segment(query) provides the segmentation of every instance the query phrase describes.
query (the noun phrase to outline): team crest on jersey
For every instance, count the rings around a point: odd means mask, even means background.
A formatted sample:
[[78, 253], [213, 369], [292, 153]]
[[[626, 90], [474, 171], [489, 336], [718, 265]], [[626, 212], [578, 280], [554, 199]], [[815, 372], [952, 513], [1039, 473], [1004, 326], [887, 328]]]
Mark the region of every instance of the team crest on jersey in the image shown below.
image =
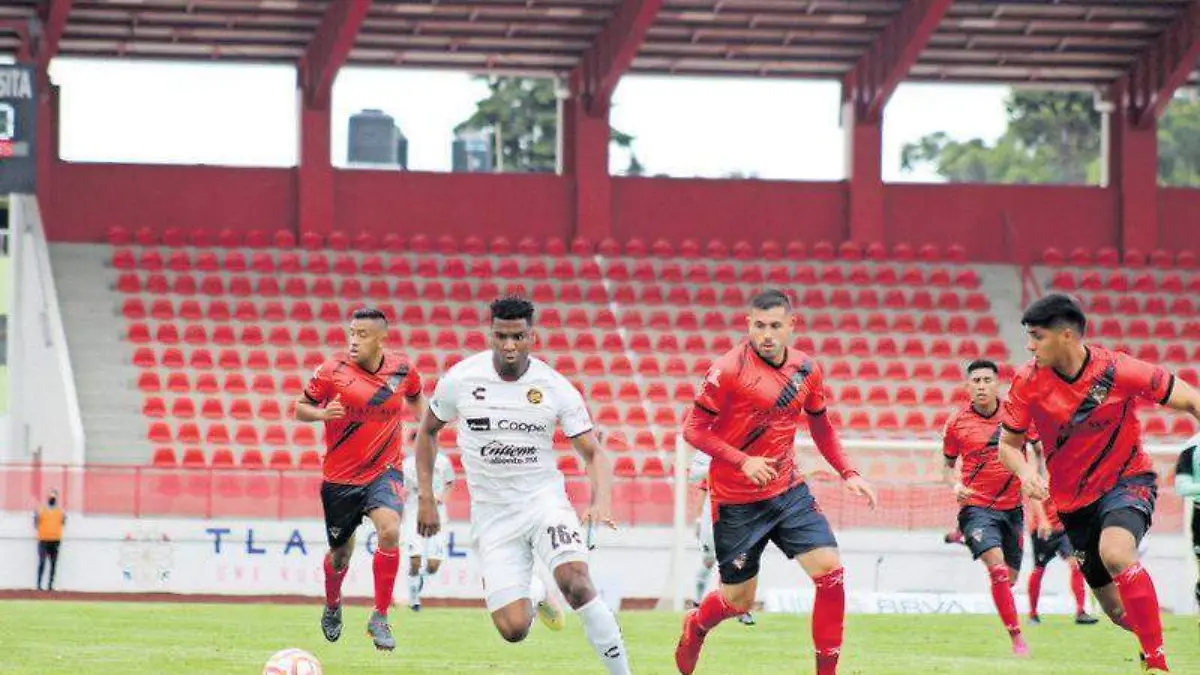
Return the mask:
[[531, 387], [527, 393], [527, 398], [528, 402], [534, 405], [539, 405], [543, 400], [544, 395], [541, 390], [535, 387]]
[[738, 570], [744, 569], [748, 559], [748, 555], [746, 553], [742, 553], [735, 558], [732, 562], [733, 567]]
[[1096, 405], [1100, 405], [1105, 401], [1111, 390], [1111, 383], [1102, 378], [1101, 380], [1096, 382], [1091, 388], [1088, 393], [1088, 398], [1095, 402]]

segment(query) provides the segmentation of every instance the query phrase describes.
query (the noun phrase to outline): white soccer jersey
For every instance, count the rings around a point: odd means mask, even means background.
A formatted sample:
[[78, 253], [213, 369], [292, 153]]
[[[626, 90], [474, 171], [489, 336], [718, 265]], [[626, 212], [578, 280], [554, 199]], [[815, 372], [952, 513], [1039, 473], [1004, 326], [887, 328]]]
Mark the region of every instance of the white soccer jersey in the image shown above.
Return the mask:
[[593, 424], [582, 396], [563, 376], [539, 359], [531, 357], [528, 369], [520, 379], [512, 382], [502, 380], [495, 369], [491, 350], [472, 355], [453, 367], [441, 378], [429, 403], [430, 411], [440, 420], [447, 423], [457, 419], [457, 442], [460, 449], [472, 504], [505, 505], [527, 504], [532, 497], [551, 494], [565, 495], [565, 480], [557, 467], [552, 438], [557, 424], [569, 438], [592, 430]]
[[[434, 496], [438, 501], [438, 508], [441, 521], [446, 522], [446, 507], [444, 501], [445, 494], [456, 479], [455, 471], [451, 462], [445, 455], [439, 452], [436, 456], [433, 479], [433, 490]], [[409, 454], [403, 462], [402, 467], [404, 481], [407, 491], [405, 510], [412, 518], [416, 517], [419, 500], [419, 488], [415, 454]]]

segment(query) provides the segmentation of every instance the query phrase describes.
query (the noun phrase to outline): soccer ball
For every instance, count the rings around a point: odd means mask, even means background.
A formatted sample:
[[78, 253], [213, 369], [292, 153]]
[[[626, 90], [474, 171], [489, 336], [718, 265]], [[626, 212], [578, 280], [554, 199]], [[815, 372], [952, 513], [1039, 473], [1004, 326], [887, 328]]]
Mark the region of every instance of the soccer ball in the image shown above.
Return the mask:
[[322, 675], [323, 671], [319, 660], [311, 654], [301, 649], [292, 648], [283, 650], [275, 654], [268, 660], [263, 669], [262, 675]]

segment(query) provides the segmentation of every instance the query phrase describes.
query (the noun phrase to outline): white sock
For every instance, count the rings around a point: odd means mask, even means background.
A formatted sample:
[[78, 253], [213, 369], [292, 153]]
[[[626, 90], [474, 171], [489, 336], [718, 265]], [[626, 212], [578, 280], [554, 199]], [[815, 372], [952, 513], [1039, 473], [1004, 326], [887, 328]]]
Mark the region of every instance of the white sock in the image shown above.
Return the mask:
[[630, 675], [630, 670], [627, 653], [619, 626], [613, 614], [600, 598], [596, 597], [576, 611], [584, 627], [585, 635], [599, 656], [610, 675]]
[[696, 592], [695, 599], [698, 604], [704, 596], [708, 586], [708, 582], [711, 575], [711, 568], [702, 565], [697, 572], [696, 581]]
[[409, 575], [407, 578], [408, 582], [409, 600], [409, 605], [416, 605], [420, 604], [421, 579], [421, 575]]
[[529, 594], [530, 600], [536, 611], [536, 606], [546, 600], [547, 596], [547, 588], [537, 574], [534, 574], [531, 579]]

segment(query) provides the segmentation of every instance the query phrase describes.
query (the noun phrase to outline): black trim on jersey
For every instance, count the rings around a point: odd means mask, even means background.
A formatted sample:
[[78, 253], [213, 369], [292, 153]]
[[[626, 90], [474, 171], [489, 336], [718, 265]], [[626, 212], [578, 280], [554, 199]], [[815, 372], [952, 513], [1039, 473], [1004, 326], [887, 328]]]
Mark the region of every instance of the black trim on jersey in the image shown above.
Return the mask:
[[1116, 362], [1110, 362], [1095, 380], [1076, 410], [1072, 414], [1067, 423], [1061, 429], [1055, 443], [1055, 448], [1063, 448], [1077, 429], [1088, 420], [1098, 407], [1102, 404], [1104, 400], [1098, 400], [1090, 394], [1100, 385], [1106, 398], [1114, 386], [1116, 370]]
[[817, 411], [810, 411], [806, 409], [803, 411], [807, 414], [814, 417], [818, 417], [827, 414], [827, 406]]
[[979, 417], [986, 420], [994, 418], [999, 413], [1001, 406], [999, 400], [997, 400], [996, 409], [989, 415], [983, 415], [975, 406], [973, 402], [969, 404], [969, 410]]
[[568, 440], [573, 440], [579, 438], [588, 433], [594, 430], [594, 425], [581, 432], [577, 434], [567, 436]]
[[785, 408], [791, 405], [799, 394], [800, 389], [809, 375], [813, 372], [813, 365], [811, 359], [806, 359], [799, 367], [795, 373], [786, 381], [774, 404], [776, 408]]
[[[1076, 487], [1075, 498], [1079, 497], [1085, 488], [1089, 478], [1112, 450], [1131, 407], [1132, 399], [1127, 399], [1122, 408], [1121, 416], [1117, 422], [1105, 446], [1095, 459], [1081, 475], [1081, 480]], [[1134, 445], [1130, 459], [1125, 462], [1126, 467], [1132, 458], [1136, 454], [1138, 446]], [[1118, 474], [1118, 482], [1124, 468]]]
[[745, 451], [746, 449], [764, 435], [768, 428], [768, 425], [764, 424], [758, 426], [749, 434], [744, 442], [740, 447], [739, 450]]
[[747, 348], [760, 360], [767, 365], [776, 370], [779, 370], [788, 363], [789, 353], [789, 347], [785, 346], [782, 361], [777, 365], [770, 362], [755, 350], [751, 344], [747, 343]]
[[322, 402], [315, 399], [309, 395], [307, 391], [302, 392], [304, 397], [311, 403], [318, 406], [322, 404]]
[[1056, 369], [1052, 368], [1050, 370], [1057, 376], [1065, 382], [1069, 384], [1075, 384], [1083, 375], [1086, 371], [1091, 359], [1092, 354], [1089, 347], [1085, 345], [1085, 358], [1078, 372], [1070, 377], [1065, 376]]
[[698, 402], [694, 402], [694, 407], [695, 407], [711, 415], [716, 416], [720, 413], [710, 409], [706, 407]]
[[[992, 447], [999, 447], [1000, 428], [998, 426], [980, 453]], [[971, 474], [963, 482], [964, 486], [968, 486], [979, 474], [987, 464], [986, 460], [980, 462]], [[993, 499], [992, 504], [997, 500]], [[1008, 487], [1006, 483], [1005, 489]]]
[[361, 465], [361, 468], [368, 469], [373, 468], [374, 465], [388, 449], [390, 445], [395, 439], [400, 427], [398, 424], [392, 431], [387, 438], [370, 458], [369, 460]]
[[1158, 401], [1158, 405], [1165, 405], [1172, 395], [1176, 380], [1176, 376], [1172, 373], [1170, 377], [1165, 395]]
[[328, 454], [333, 452], [344, 443], [349, 440], [350, 437], [361, 428], [363, 422], [352, 422], [347, 425], [342, 434], [337, 440], [329, 449], [327, 453]]
[[1014, 428], [1010, 426], [1006, 423], [1002, 421], [1000, 424], [1001, 427], [1011, 433], [1024, 435], [1028, 433], [1028, 428], [1020, 430]]

